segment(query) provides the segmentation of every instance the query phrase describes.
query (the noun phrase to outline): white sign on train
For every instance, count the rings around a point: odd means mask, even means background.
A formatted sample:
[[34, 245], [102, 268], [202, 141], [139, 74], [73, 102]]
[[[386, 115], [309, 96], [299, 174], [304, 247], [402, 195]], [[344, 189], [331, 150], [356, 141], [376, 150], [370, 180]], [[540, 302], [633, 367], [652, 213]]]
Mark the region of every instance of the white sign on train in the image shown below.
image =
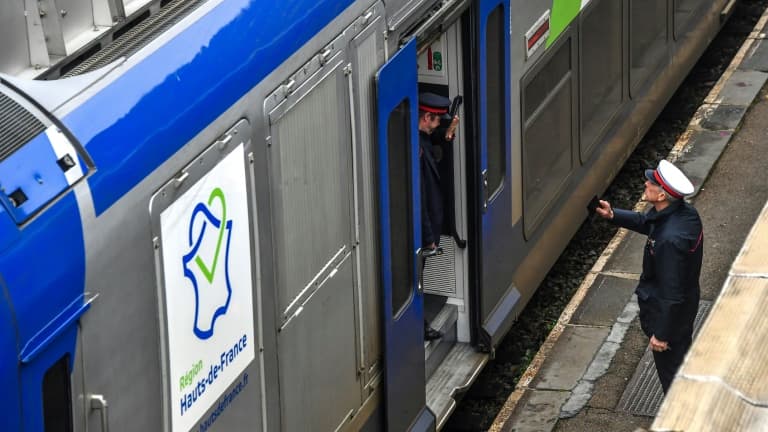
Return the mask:
[[244, 151], [241, 145], [236, 148], [161, 214], [162, 253], [168, 342], [170, 389], [171, 425], [173, 431], [189, 431], [255, 358], [254, 324], [251, 282], [250, 226], [248, 216]]

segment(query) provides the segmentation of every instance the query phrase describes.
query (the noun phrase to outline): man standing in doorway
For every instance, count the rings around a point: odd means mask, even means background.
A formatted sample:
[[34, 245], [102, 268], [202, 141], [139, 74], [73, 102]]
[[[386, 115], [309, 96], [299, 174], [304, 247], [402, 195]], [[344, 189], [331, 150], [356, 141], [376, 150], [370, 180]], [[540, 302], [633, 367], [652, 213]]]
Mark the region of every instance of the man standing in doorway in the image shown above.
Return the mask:
[[[443, 226], [444, 212], [443, 204], [444, 200], [437, 159], [433, 151], [431, 136], [440, 125], [441, 119], [450, 119], [448, 112], [451, 101], [446, 97], [431, 93], [420, 93], [419, 98], [419, 117], [418, 121], [419, 135], [419, 157], [420, 161], [421, 195], [422, 247], [426, 250], [436, 252], [439, 244]], [[442, 337], [442, 333], [430, 327], [429, 323], [425, 321], [425, 340], [433, 340]], [[455, 128], [458, 122], [458, 117], [454, 117], [445, 137], [448, 141], [453, 140]]]
[[668, 391], [675, 374], [692, 342], [693, 327], [698, 308], [700, 293], [699, 281], [703, 252], [703, 235], [702, 224], [697, 211], [682, 198], [694, 192], [694, 187], [688, 178], [670, 162], [662, 160], [656, 169], [645, 171], [645, 187], [642, 199], [652, 204], [653, 208], [643, 214], [637, 212], [612, 208], [609, 202], [601, 200], [596, 210], [597, 214], [615, 224], [648, 236], [644, 251], [642, 273], [636, 290], [640, 311], [640, 321], [642, 329], [649, 338], [656, 368], [664, 393]]

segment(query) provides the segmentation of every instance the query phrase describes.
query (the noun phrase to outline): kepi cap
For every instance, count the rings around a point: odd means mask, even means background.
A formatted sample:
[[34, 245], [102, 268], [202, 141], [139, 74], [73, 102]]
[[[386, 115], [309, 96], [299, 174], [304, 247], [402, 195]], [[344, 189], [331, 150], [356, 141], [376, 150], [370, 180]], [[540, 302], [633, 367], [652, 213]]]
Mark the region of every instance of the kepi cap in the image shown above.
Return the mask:
[[661, 160], [656, 169], [649, 169], [645, 170], [645, 177], [652, 182], [658, 185], [671, 196], [678, 199], [691, 194], [695, 191], [692, 183], [681, 170], [666, 160]]
[[442, 119], [450, 119], [450, 115], [448, 113], [451, 102], [449, 98], [429, 92], [419, 93], [419, 110], [439, 115]]

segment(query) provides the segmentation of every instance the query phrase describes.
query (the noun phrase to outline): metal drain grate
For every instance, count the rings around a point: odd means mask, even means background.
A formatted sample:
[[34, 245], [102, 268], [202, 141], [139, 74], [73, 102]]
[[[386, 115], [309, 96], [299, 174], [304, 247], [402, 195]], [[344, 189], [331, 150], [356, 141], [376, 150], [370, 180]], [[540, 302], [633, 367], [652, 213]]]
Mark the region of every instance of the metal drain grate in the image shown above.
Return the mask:
[[[660, 383], [656, 372], [652, 354], [647, 347], [638, 365], [618, 404], [617, 410], [633, 414], [651, 417], [655, 417], [662, 402], [664, 397]], [[695, 321], [694, 326], [694, 336], [698, 333], [703, 322], [710, 310], [712, 305], [712, 301], [701, 301]]]

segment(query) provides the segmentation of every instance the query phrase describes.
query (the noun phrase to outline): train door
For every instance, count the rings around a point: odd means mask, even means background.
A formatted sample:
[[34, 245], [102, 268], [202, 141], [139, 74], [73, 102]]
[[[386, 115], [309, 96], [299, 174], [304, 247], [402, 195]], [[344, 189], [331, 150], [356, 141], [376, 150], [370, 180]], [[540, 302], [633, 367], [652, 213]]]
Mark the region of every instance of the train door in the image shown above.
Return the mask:
[[344, 35], [340, 35], [280, 85], [265, 99], [264, 109], [268, 116], [267, 153], [275, 280], [277, 379], [279, 384], [281, 429], [289, 431], [318, 430], [339, 430], [348, 426], [362, 399], [360, 361], [358, 303], [358, 255], [367, 245], [359, 243], [356, 227], [355, 153], [351, 131], [349, 54]]
[[478, 306], [482, 327], [490, 340], [485, 342], [495, 346], [510, 324], [510, 314], [520, 295], [511, 283], [512, 274], [509, 262], [514, 250], [509, 241], [511, 237], [511, 186], [508, 168], [510, 158], [509, 43], [509, 0], [479, 0], [476, 27], [478, 32], [477, 63], [477, 100], [479, 149], [479, 197], [478, 208], [480, 227], [479, 231], [480, 245], [475, 249], [479, 256], [481, 283]]
[[421, 237], [419, 184], [417, 116], [417, 59], [415, 39], [411, 39], [377, 74], [378, 152], [381, 243], [381, 271], [382, 277], [385, 361], [385, 403], [386, 429], [390, 431], [419, 430], [434, 430], [435, 418], [426, 406], [425, 385], [425, 366], [423, 332], [423, 297], [421, 277], [423, 262], [418, 245]]

